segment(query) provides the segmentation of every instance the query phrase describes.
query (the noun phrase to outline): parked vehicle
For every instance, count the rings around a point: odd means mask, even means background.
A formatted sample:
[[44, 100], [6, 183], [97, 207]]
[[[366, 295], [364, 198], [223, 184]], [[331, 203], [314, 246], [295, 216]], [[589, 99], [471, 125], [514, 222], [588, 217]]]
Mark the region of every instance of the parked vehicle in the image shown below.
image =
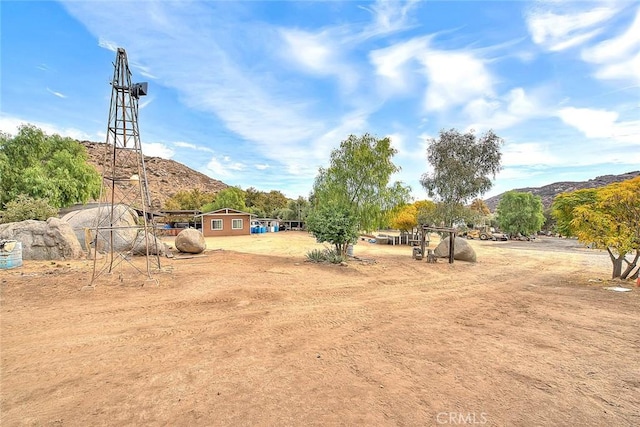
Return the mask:
[[464, 234], [467, 239], [493, 240], [495, 241], [497, 240], [504, 241], [508, 240], [508, 236], [503, 233], [497, 232], [492, 228], [484, 227], [480, 229], [473, 229], [469, 230]]

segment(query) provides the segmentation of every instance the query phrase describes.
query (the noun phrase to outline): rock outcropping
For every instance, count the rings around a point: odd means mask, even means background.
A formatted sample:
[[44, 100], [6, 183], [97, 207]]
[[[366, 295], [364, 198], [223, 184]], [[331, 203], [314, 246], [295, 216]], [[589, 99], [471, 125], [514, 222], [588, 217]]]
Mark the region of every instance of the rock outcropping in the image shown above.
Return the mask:
[[[164, 208], [165, 201], [180, 191], [188, 191], [195, 189], [209, 193], [215, 193], [228, 187], [224, 182], [211, 178], [178, 162], [157, 157], [144, 157], [152, 208], [157, 209]], [[102, 173], [105, 161], [107, 146], [103, 143], [81, 141], [88, 153], [88, 161], [95, 167], [98, 172]], [[130, 176], [138, 173], [137, 169], [122, 166], [122, 174]], [[117, 183], [119, 187], [127, 183]], [[126, 191], [123, 187], [121, 190]]]
[[84, 253], [80, 244], [76, 236], [68, 223], [57, 218], [50, 218], [46, 221], [29, 220], [4, 224], [0, 224], [0, 239], [15, 240], [22, 243], [22, 258], [26, 260], [55, 260], [78, 259], [83, 257]]

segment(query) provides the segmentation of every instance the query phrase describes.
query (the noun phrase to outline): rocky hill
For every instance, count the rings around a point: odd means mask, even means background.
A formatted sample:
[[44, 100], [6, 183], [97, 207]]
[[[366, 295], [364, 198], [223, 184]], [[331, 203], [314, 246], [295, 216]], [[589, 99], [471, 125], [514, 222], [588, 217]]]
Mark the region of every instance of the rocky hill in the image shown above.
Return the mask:
[[[224, 182], [211, 178], [178, 162], [157, 157], [144, 157], [152, 205], [156, 208], [164, 207], [165, 201], [179, 191], [187, 191], [196, 188], [204, 192], [216, 192], [228, 187]], [[106, 150], [105, 144], [87, 141], [80, 141], [88, 150], [89, 162], [102, 174]], [[124, 168], [125, 174], [131, 175], [138, 172], [132, 168]]]
[[[640, 175], [640, 171], [635, 171], [617, 175], [606, 175], [597, 177], [588, 181], [576, 182], [557, 182], [541, 187], [531, 187], [516, 189], [514, 191], [523, 192], [528, 192], [541, 197], [542, 203], [545, 209], [550, 207], [556, 195], [565, 192], [569, 192], [582, 189], [595, 188], [601, 187], [613, 183], [628, 180]], [[494, 212], [504, 192], [498, 195], [485, 200], [485, 202], [491, 211]]]

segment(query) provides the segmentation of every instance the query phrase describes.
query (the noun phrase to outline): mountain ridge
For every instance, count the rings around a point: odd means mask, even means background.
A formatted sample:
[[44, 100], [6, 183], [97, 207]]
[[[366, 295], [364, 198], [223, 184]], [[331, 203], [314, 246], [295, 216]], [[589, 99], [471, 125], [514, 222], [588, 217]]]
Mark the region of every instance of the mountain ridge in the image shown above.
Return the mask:
[[[549, 208], [557, 195], [564, 192], [569, 192], [584, 189], [593, 188], [597, 188], [611, 184], [616, 182], [620, 182], [640, 176], [640, 171], [634, 171], [616, 175], [605, 175], [584, 181], [562, 181], [556, 182], [540, 187], [528, 187], [511, 190], [513, 191], [533, 193], [533, 195], [540, 196], [544, 209]], [[505, 193], [500, 194], [484, 200], [491, 211], [494, 212], [501, 198]]]
[[[196, 188], [204, 192], [215, 193], [230, 186], [225, 183], [194, 170], [183, 164], [173, 160], [144, 155], [144, 160], [152, 207], [159, 209], [164, 208], [165, 202], [179, 191], [188, 191]], [[105, 143], [86, 141], [79, 141], [87, 150], [89, 163], [93, 165], [99, 173], [102, 173], [106, 156], [106, 147]], [[133, 168], [122, 167], [125, 173], [131, 175], [138, 172]]]

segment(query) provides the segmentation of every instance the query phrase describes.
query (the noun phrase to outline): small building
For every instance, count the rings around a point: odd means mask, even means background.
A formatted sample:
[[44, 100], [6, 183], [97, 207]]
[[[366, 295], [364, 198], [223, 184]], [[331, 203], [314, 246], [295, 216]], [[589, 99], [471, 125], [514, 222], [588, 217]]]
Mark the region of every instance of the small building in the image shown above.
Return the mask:
[[253, 215], [249, 213], [227, 208], [223, 208], [217, 210], [201, 214], [196, 216], [202, 218], [202, 232], [205, 237], [223, 236], [246, 235], [251, 234], [251, 222]]

